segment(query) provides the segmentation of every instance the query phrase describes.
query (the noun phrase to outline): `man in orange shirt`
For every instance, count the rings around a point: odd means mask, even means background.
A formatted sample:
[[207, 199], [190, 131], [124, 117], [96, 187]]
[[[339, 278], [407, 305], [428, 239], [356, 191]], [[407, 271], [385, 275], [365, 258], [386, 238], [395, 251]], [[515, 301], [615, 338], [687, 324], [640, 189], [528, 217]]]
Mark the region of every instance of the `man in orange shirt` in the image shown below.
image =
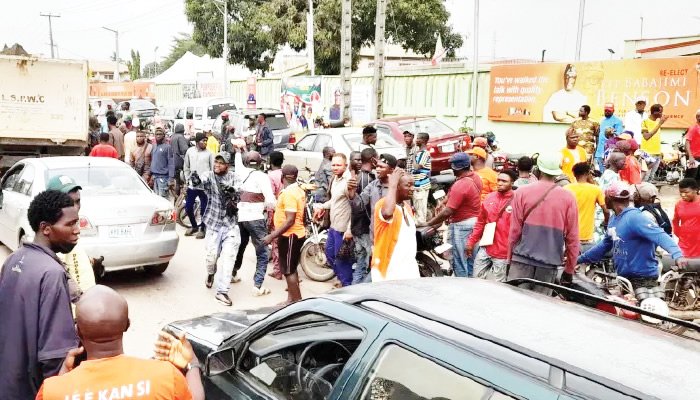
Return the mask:
[[619, 175], [621, 180], [626, 182], [629, 184], [640, 184], [642, 180], [641, 177], [641, 166], [634, 154], [639, 147], [634, 139], [620, 141], [616, 144], [616, 148], [625, 155], [626, 158], [624, 167], [620, 170]]
[[104, 132], [100, 134], [100, 143], [92, 148], [89, 156], [96, 157], [103, 157], [119, 159], [119, 155], [115, 147], [109, 144], [110, 137], [109, 133]]
[[578, 163], [587, 161], [587, 154], [585, 149], [579, 145], [580, 136], [574, 128], [569, 128], [566, 132], [566, 147], [561, 150], [563, 159], [561, 168], [563, 172], [568, 178], [570, 183], [576, 182], [576, 180], [572, 170], [574, 165]]
[[284, 188], [280, 193], [278, 197], [274, 214], [274, 225], [276, 229], [271, 233], [263, 238], [263, 242], [267, 245], [271, 244], [274, 239], [278, 239], [278, 251], [281, 271], [284, 275], [288, 286], [288, 295], [287, 304], [301, 299], [297, 269], [301, 254], [301, 249], [305, 241], [304, 211], [305, 207], [306, 195], [297, 183], [298, 169], [292, 165], [285, 165], [282, 169], [282, 180]]
[[471, 157], [471, 164], [474, 171], [482, 179], [481, 200], [483, 201], [488, 194], [497, 191], [498, 174], [492, 169], [486, 166], [488, 155], [484, 149], [480, 147], [475, 147], [467, 152]]
[[[156, 346], [156, 355], [159, 360], [133, 358], [123, 354], [123, 333], [129, 328], [128, 307], [126, 300], [112, 289], [98, 284], [84, 293], [76, 308], [77, 330], [83, 346], [70, 351], [58, 376], [45, 380], [35, 399], [58, 400], [71, 399], [132, 398], [160, 400], [173, 399], [204, 399], [204, 392], [200, 375], [200, 367], [189, 343], [182, 335], [179, 340], [166, 333], [162, 332]], [[76, 358], [85, 351], [87, 359], [76, 366]]]

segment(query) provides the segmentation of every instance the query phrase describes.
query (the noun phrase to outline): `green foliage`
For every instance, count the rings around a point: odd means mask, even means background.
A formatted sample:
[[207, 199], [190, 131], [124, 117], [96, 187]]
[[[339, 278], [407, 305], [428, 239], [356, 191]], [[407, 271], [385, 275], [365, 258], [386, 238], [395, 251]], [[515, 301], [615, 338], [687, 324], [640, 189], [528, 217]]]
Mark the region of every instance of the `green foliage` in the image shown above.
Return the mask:
[[[245, 64], [250, 70], [267, 72], [277, 52], [285, 44], [297, 51], [306, 49], [306, 26], [307, 0], [227, 0], [229, 13], [228, 40], [230, 50], [228, 62]], [[454, 50], [462, 45], [462, 38], [448, 26], [449, 13], [446, 9], [443, 0], [390, 0], [388, 7], [386, 25], [387, 36], [394, 43], [430, 58], [434, 50], [437, 34], [441, 35], [444, 47], [448, 50], [448, 56], [454, 56]], [[314, 34], [317, 74], [340, 74], [340, 48], [341, 0], [314, 0]], [[223, 17], [215, 1], [185, 0], [187, 18], [194, 26], [192, 40], [205, 47], [208, 53], [218, 57], [222, 56], [223, 28]], [[373, 45], [375, 33], [376, 0], [353, 0], [352, 32], [353, 52], [353, 69], [357, 66], [360, 47]]]
[[126, 65], [128, 69], [131, 81], [135, 81], [141, 77], [141, 70], [140, 53], [132, 49], [131, 52], [131, 60], [127, 61]]
[[188, 51], [198, 56], [202, 56], [208, 52], [205, 47], [196, 43], [190, 35], [185, 33], [179, 33], [179, 35], [173, 38], [173, 43], [171, 47], [169, 55], [159, 64], [158, 71], [159, 73], [164, 71], [169, 68]]

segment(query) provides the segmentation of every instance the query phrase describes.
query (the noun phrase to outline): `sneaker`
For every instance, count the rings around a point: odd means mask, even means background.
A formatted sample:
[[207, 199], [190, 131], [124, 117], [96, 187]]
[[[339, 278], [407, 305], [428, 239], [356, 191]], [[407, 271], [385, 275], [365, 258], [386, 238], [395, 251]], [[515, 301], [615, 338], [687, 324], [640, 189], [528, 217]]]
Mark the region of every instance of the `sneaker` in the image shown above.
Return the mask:
[[261, 287], [259, 288], [254, 286], [252, 292], [253, 296], [257, 297], [269, 294], [271, 293], [271, 290], [267, 288], [263, 287]]
[[231, 279], [231, 283], [237, 283], [241, 281], [241, 278], [236, 275], [233, 275]]
[[192, 236], [198, 233], [198, 229], [196, 228], [191, 228], [187, 230], [184, 235], [187, 236]]
[[205, 232], [202, 230], [201, 230], [197, 232], [195, 237], [197, 238], [195, 239], [204, 239], [205, 237]]
[[215, 297], [217, 301], [224, 305], [229, 306], [233, 305], [232, 304], [232, 302], [227, 293], [217, 293]]
[[214, 280], [214, 274], [208, 274], [206, 279], [205, 284], [207, 288], [211, 288], [213, 286]]

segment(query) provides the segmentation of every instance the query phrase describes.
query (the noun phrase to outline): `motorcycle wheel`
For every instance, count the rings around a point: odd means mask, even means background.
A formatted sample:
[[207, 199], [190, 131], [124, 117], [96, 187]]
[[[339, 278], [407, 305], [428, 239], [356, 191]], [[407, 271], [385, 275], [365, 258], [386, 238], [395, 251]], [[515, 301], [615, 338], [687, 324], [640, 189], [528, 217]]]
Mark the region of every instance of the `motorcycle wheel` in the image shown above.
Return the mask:
[[325, 254], [326, 238], [321, 238], [317, 243], [312, 240], [307, 239], [301, 250], [300, 265], [306, 276], [312, 280], [320, 282], [324, 282], [332, 279], [335, 275], [332, 269], [328, 266]]
[[444, 276], [443, 271], [439, 263], [426, 254], [422, 253], [416, 254], [416, 259], [418, 263], [419, 272], [421, 277], [440, 277]]
[[[192, 226], [191, 222], [188, 217], [185, 208], [185, 204], [184, 203], [177, 207], [177, 213], [176, 215], [178, 224], [187, 229], [191, 228]], [[199, 201], [196, 201], [194, 211], [195, 219], [199, 225], [201, 222], [201, 218], [200, 205]]]

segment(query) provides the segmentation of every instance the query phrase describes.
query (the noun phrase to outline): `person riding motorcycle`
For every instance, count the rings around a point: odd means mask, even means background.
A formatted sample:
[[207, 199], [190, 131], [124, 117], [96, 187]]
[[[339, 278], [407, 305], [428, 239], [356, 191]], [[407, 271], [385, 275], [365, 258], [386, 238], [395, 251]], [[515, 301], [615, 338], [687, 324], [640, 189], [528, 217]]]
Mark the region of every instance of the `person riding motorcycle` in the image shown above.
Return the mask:
[[615, 182], [605, 191], [606, 201], [610, 209], [614, 210], [615, 214], [609, 222], [605, 238], [578, 258], [577, 264], [590, 264], [602, 260], [606, 253], [612, 250], [613, 259], [618, 275], [629, 280], [635, 290], [639, 288], [650, 288], [658, 286], [659, 269], [655, 250], [659, 246], [669, 253], [679, 268], [685, 268], [688, 264], [688, 259], [684, 258], [679, 247], [664, 230], [644, 216], [641, 211], [630, 204], [633, 190], [626, 182]]

